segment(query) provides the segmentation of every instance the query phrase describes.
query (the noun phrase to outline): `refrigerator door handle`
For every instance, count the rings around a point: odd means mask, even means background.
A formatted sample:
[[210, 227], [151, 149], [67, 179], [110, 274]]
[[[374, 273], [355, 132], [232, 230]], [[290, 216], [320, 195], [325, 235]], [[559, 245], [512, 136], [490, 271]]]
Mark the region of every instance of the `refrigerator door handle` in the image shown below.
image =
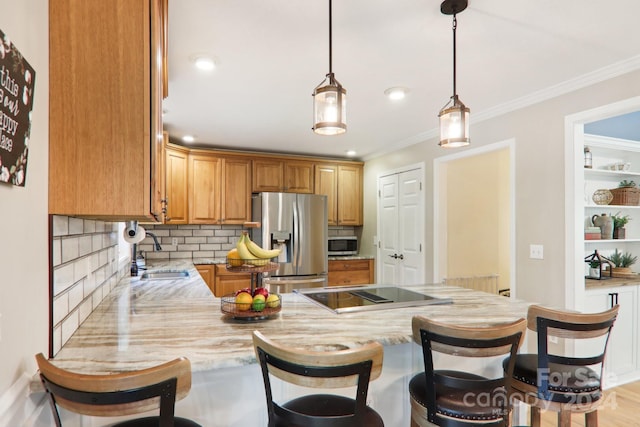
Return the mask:
[[293, 226], [292, 247], [293, 253], [292, 260], [295, 271], [297, 274], [298, 270], [300, 261], [300, 226], [299, 221], [301, 220], [299, 210], [298, 201], [297, 203], [297, 196], [293, 204]]
[[319, 283], [328, 281], [326, 277], [318, 277], [320, 278], [306, 279], [291, 279], [269, 278], [264, 278], [263, 281], [264, 284], [296, 284], [315, 283]]

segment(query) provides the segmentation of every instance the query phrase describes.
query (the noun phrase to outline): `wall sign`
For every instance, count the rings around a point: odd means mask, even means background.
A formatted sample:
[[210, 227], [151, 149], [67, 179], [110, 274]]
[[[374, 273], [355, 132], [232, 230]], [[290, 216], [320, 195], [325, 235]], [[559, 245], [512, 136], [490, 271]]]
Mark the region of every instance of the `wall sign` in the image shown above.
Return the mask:
[[35, 79], [35, 72], [7, 36], [0, 29], [0, 182], [9, 182], [18, 186], [24, 186], [26, 179], [27, 162]]

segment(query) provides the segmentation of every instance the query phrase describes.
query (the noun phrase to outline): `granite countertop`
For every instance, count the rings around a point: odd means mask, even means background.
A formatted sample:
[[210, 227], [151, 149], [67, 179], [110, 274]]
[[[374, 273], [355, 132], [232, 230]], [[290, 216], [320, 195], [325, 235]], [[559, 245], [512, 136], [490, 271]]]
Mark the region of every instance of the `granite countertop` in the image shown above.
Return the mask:
[[221, 312], [221, 300], [213, 296], [190, 261], [151, 262], [148, 270], [185, 268], [191, 273], [189, 279], [169, 280], [141, 280], [137, 278], [123, 278], [62, 348], [52, 361], [58, 366], [78, 372], [93, 373], [111, 373], [145, 368], [182, 356], [190, 358], [194, 372], [256, 363], [251, 338], [252, 330], [259, 330], [276, 341], [313, 348], [339, 349], [356, 347], [375, 340], [387, 346], [411, 342], [411, 316], [419, 314], [444, 322], [481, 326], [515, 320], [526, 315], [529, 303], [460, 288], [441, 285], [427, 285], [411, 286], [412, 290], [436, 296], [453, 298], [453, 304], [380, 310], [369, 312], [337, 314], [318, 306], [296, 293], [282, 294], [282, 311], [272, 319], [250, 322], [230, 319]]

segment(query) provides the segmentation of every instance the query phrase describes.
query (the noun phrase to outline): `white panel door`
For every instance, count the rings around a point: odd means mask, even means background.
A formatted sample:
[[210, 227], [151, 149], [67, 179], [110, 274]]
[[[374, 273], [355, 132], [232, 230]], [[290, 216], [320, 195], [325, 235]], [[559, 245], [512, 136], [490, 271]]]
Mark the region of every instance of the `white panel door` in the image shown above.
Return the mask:
[[422, 175], [422, 169], [414, 169], [404, 172], [396, 173], [381, 177], [379, 181], [379, 257], [379, 283], [383, 284], [404, 285], [420, 283], [424, 283], [424, 257], [422, 252], [424, 231], [423, 198], [421, 179]]

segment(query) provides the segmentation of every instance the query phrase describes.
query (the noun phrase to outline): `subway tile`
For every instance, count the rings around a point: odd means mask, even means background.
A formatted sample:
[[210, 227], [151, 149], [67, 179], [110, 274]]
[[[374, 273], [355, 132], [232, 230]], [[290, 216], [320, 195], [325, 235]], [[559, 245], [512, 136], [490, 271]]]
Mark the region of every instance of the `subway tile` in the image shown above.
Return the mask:
[[157, 229], [152, 231], [155, 233], [158, 238], [171, 235], [170, 234], [170, 230], [166, 229]]
[[199, 237], [203, 236], [206, 237], [210, 236], [214, 236], [214, 230], [194, 230], [193, 232], [193, 236], [195, 237]]
[[170, 236], [174, 237], [185, 236], [192, 236], [193, 234], [193, 230], [191, 229], [178, 229], [174, 230], [171, 230], [170, 232]]
[[103, 248], [103, 240], [101, 235], [99, 234], [94, 234], [91, 236], [92, 242], [92, 251], [94, 252], [98, 251]]
[[162, 237], [160, 240], [162, 245], [166, 244], [169, 245], [173, 243], [173, 239], [176, 239], [177, 244], [181, 244], [185, 242], [185, 237], [178, 237], [174, 236], [172, 237]]
[[207, 238], [205, 237], [185, 237], [185, 243], [188, 244], [200, 244], [207, 243]]
[[101, 267], [107, 264], [108, 262], [108, 250], [106, 249], [104, 249], [99, 252], [99, 266]]
[[180, 229], [183, 230], [196, 230], [200, 229], [201, 226], [196, 224], [189, 224], [187, 225], [182, 225], [178, 228]]
[[228, 229], [223, 229], [216, 231], [215, 235], [218, 236], [238, 236], [242, 234], [236, 232], [240, 230]]
[[207, 243], [212, 244], [216, 243], [219, 244], [230, 243], [230, 239], [235, 245], [236, 241], [235, 237], [231, 238], [230, 236], [218, 236], [216, 237], [208, 237], [207, 239]]
[[74, 267], [73, 263], [68, 263], [70, 264], [63, 265], [57, 268], [54, 268], [53, 279], [54, 295], [58, 295], [65, 290], [74, 283]]
[[168, 252], [163, 252], [165, 253], [159, 252], [146, 252], [145, 255], [146, 259], [149, 260], [165, 259], [169, 258]]
[[73, 311], [61, 324], [62, 327], [61, 342], [63, 346], [71, 336], [77, 329], [79, 325], [78, 311]]
[[200, 249], [198, 244], [184, 244], [182, 245], [178, 245], [178, 250], [179, 252], [186, 251], [191, 251], [198, 250]]
[[69, 217], [69, 234], [72, 235], [83, 234], [84, 230], [84, 220], [80, 218]]
[[54, 298], [53, 305], [53, 324], [56, 325], [62, 321], [69, 313], [69, 303], [68, 294], [66, 292]]
[[222, 248], [220, 244], [201, 244], [199, 249], [202, 251], [208, 251], [221, 250]]
[[86, 257], [77, 259], [73, 262], [74, 268], [74, 283], [79, 281], [91, 274], [91, 263], [89, 257]]
[[214, 251], [194, 251], [192, 256], [195, 258], [213, 258], [214, 256]]
[[96, 308], [100, 303], [103, 299], [102, 287], [100, 286], [96, 288], [91, 297], [93, 310], [97, 309]]
[[205, 224], [204, 224], [200, 226], [201, 231], [202, 230], [218, 230], [222, 229], [222, 227], [221, 225]]
[[100, 265], [99, 252], [94, 252], [96, 253], [91, 254], [89, 258], [90, 260], [90, 269], [91, 271], [95, 271]]
[[53, 215], [53, 236], [65, 236], [69, 234], [69, 217], [65, 216], [61, 216]]
[[95, 280], [95, 276], [92, 271], [83, 281], [83, 298], [85, 298], [91, 295], [91, 293], [95, 290], [96, 286]]
[[192, 258], [192, 252], [170, 252], [169, 255], [170, 255], [169, 258], [172, 259], [188, 259]]
[[62, 263], [68, 262], [74, 259], [78, 258], [79, 252], [79, 238], [75, 237], [68, 238], [63, 238], [61, 242], [62, 252]]
[[85, 220], [84, 223], [84, 227], [83, 231], [85, 234], [94, 233], [96, 228], [96, 221], [94, 220]]
[[92, 307], [92, 303], [91, 298], [86, 298], [80, 305], [78, 309], [79, 317], [79, 321], [81, 325], [85, 320], [86, 320], [93, 310]]
[[52, 254], [53, 260], [53, 265], [54, 267], [59, 265], [62, 261], [61, 262], [62, 257], [61, 252], [61, 239], [59, 238], [54, 238], [52, 242], [53, 250]]
[[105, 230], [105, 223], [102, 221], [96, 221], [95, 226], [95, 232], [104, 232]]
[[53, 334], [53, 352], [54, 356], [60, 351], [62, 344], [62, 336], [61, 332], [62, 328], [61, 325], [57, 325], [54, 329]]
[[84, 235], [80, 237], [79, 238], [79, 256], [83, 256], [88, 254], [92, 252], [92, 236], [88, 235]]
[[72, 287], [68, 290], [69, 300], [69, 308], [71, 312], [76, 309], [78, 305], [82, 302], [83, 298], [84, 287], [83, 284], [84, 280], [77, 283]]

